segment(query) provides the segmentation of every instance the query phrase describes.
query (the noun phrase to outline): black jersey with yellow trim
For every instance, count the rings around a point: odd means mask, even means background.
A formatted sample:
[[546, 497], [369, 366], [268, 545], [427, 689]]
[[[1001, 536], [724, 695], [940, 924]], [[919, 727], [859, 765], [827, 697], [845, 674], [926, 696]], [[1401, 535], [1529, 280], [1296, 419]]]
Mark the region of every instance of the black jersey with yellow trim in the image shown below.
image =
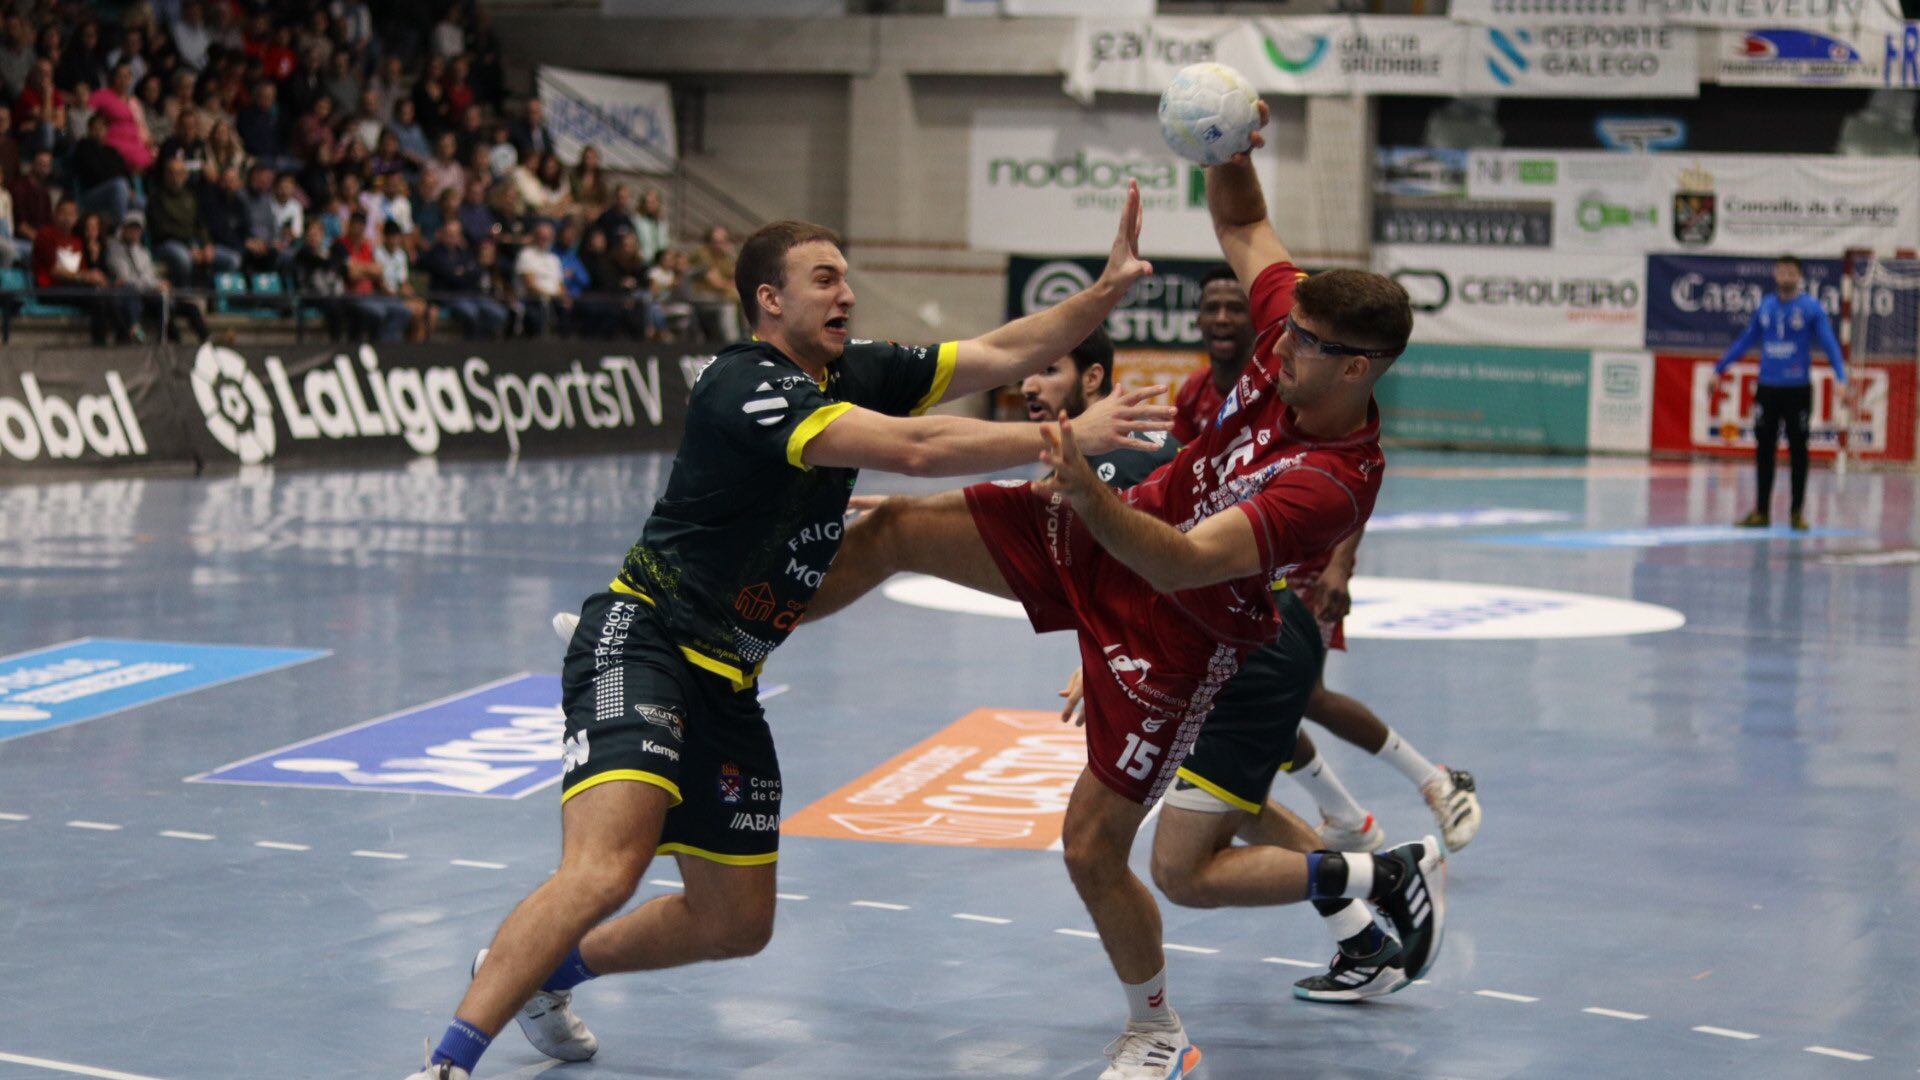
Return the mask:
[[614, 587], [654, 602], [689, 661], [747, 687], [767, 655], [785, 639], [805, 611], [840, 546], [844, 517], [857, 469], [806, 466], [802, 457], [806, 443], [855, 406], [894, 416], [920, 415], [945, 396], [956, 364], [957, 343], [922, 348], [852, 340], [819, 382], [772, 345], [756, 341], [728, 347], [706, 367], [692, 389], [684, 434], [662, 496], [658, 499], [638, 541], [628, 552]]
[[1135, 437], [1159, 444], [1153, 451], [1123, 447], [1101, 454], [1088, 456], [1088, 461], [1101, 481], [1118, 490], [1124, 490], [1142, 482], [1161, 467], [1175, 458], [1183, 446], [1178, 440], [1163, 432], [1138, 432]]

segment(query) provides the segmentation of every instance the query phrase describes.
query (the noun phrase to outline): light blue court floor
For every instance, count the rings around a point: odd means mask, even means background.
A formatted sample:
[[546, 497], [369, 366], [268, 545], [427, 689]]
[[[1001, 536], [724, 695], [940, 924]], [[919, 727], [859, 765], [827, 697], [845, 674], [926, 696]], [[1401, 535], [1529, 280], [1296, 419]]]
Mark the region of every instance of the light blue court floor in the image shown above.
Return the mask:
[[[1920, 485], [1912, 475], [1813, 477], [1813, 536], [1720, 530], [1749, 507], [1748, 467], [1397, 452], [1362, 557], [1351, 652], [1331, 662], [1329, 684], [1361, 696], [1435, 758], [1477, 775], [1487, 818], [1481, 837], [1451, 861], [1450, 930], [1430, 983], [1360, 1008], [1296, 1004], [1289, 985], [1332, 952], [1310, 909], [1165, 910], [1172, 998], [1206, 1056], [1204, 1078], [1913, 1077], [1920, 1068]], [[512, 903], [545, 878], [557, 859], [557, 756], [551, 690], [562, 652], [547, 619], [606, 583], [666, 476], [662, 457], [628, 457], [136, 479], [0, 488], [0, 1078], [393, 1078], [409, 1073], [458, 1000], [470, 958]], [[970, 843], [923, 828], [922, 843], [791, 835], [783, 844], [780, 923], [772, 946], [755, 959], [590, 984], [577, 1000], [603, 1047], [593, 1064], [551, 1067], [510, 1028], [481, 1067], [480, 1077], [881, 1078], [1096, 1076], [1123, 1002], [1054, 852]], [[1052, 709], [1074, 649], [949, 591], [909, 583], [797, 634], [766, 669], [791, 818], [860, 779], [976, 710]], [[1324, 737], [1330, 758], [1398, 842], [1431, 830], [1426, 808], [1399, 775]], [[849, 821], [900, 840], [917, 835], [911, 812]], [[676, 865], [654, 865], [645, 895], [676, 887]]]

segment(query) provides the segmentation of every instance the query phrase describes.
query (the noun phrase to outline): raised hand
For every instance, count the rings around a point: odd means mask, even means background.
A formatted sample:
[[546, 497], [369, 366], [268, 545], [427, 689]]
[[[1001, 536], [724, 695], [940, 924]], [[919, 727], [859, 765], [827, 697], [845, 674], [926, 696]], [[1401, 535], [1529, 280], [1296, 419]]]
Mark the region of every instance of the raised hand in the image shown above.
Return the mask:
[[1152, 451], [1159, 445], [1139, 437], [1139, 432], [1162, 432], [1171, 430], [1175, 410], [1170, 406], [1147, 403], [1165, 393], [1164, 384], [1131, 390], [1119, 389], [1085, 410], [1074, 423], [1080, 445], [1087, 454], [1103, 454], [1116, 449], [1127, 448]]
[[1244, 165], [1250, 163], [1250, 156], [1253, 151], [1265, 146], [1265, 140], [1261, 130], [1270, 122], [1270, 111], [1265, 101], [1257, 102], [1259, 125], [1252, 134], [1249, 148], [1245, 151], [1234, 155], [1228, 160], [1228, 164], [1235, 164]]
[[1126, 200], [1115, 241], [1102, 277], [1124, 289], [1130, 288], [1133, 283], [1152, 273], [1152, 264], [1139, 256], [1139, 242], [1144, 216], [1137, 181], [1130, 181]]
[[1039, 460], [1053, 469], [1052, 474], [1033, 484], [1034, 490], [1045, 495], [1059, 494], [1076, 503], [1084, 499], [1095, 498], [1106, 489], [1076, 442], [1073, 423], [1063, 412], [1058, 422], [1042, 424], [1041, 431], [1044, 448]]

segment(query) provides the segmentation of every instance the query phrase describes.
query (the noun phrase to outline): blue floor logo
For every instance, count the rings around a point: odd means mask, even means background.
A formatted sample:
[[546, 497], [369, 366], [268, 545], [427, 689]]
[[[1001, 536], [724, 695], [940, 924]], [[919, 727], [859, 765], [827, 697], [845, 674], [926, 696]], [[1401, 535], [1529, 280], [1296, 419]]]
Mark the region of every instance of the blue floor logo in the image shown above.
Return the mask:
[[157, 701], [326, 656], [322, 650], [243, 647], [97, 638], [90, 638], [0, 659], [0, 741], [101, 717]]
[[522, 674], [247, 759], [194, 777], [190, 781], [520, 799], [559, 780], [563, 771], [563, 716], [559, 676]]

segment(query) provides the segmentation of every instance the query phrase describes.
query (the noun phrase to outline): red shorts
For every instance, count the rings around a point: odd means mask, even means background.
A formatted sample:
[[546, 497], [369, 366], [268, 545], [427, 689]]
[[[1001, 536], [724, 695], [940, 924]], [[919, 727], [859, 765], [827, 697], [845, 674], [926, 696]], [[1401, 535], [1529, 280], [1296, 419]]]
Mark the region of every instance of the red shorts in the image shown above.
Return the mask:
[[1015, 596], [1022, 602], [1037, 633], [1071, 629], [1078, 633], [1083, 669], [1089, 769], [1108, 787], [1135, 802], [1151, 805], [1167, 788], [1198, 735], [1215, 695], [1235, 673], [1244, 650], [1212, 639], [1132, 571], [1103, 551], [1062, 498], [1039, 496], [1026, 482], [970, 485], [965, 493], [977, 530]]

